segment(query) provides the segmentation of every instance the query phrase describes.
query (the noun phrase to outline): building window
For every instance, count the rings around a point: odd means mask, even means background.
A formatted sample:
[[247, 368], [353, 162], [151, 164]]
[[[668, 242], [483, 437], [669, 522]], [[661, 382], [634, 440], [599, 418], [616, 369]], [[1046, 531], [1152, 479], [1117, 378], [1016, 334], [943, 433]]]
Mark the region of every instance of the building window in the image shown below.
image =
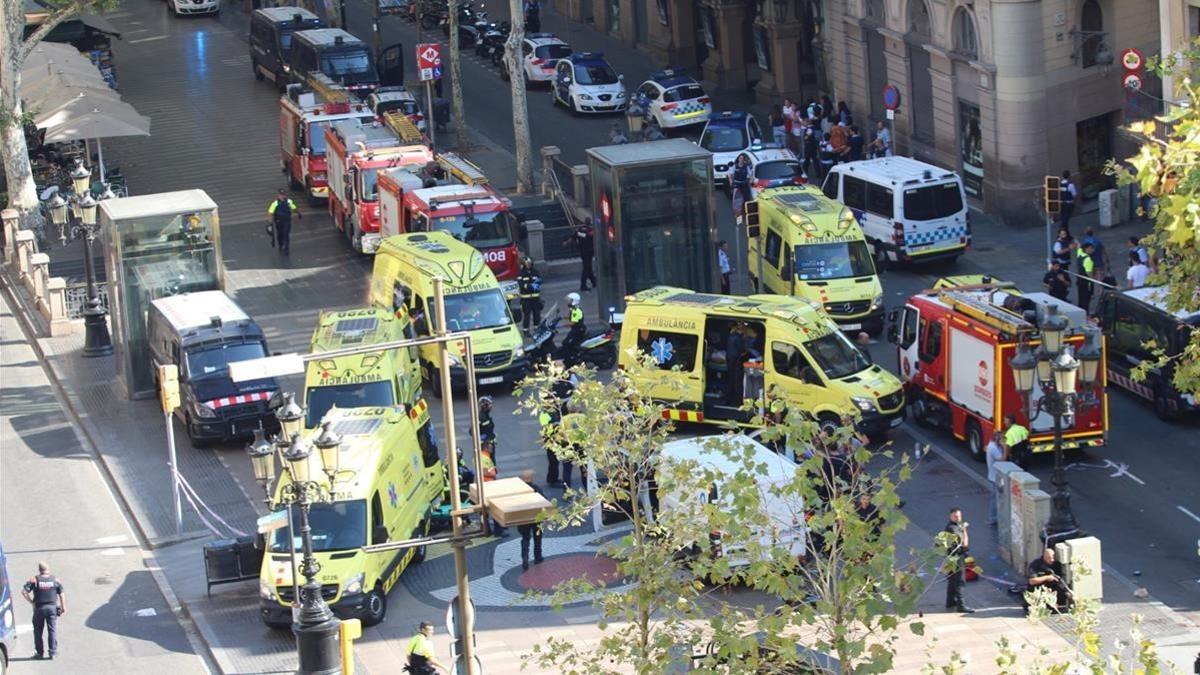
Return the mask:
[[656, 5], [658, 17], [661, 25], [665, 26], [669, 26], [669, 14], [667, 0], [656, 0]]
[[984, 173], [982, 150], [982, 141], [980, 108], [970, 103], [959, 100], [960, 136], [960, 157], [963, 168], [963, 179], [964, 189], [968, 196], [978, 199], [982, 197]]
[[1082, 8], [1080, 26], [1082, 34], [1081, 53], [1081, 66], [1085, 68], [1097, 65], [1097, 55], [1103, 42], [1103, 15], [1099, 2], [1095, 0], [1085, 0]]
[[954, 25], [954, 49], [965, 56], [973, 59], [978, 57], [978, 48], [974, 17], [970, 11], [965, 8], [960, 8], [955, 12]]
[[771, 71], [770, 53], [769, 46], [770, 42], [766, 27], [762, 25], [758, 25], [754, 27], [754, 48], [757, 64], [760, 69], [764, 71]]
[[932, 34], [929, 8], [923, 0], [910, 0], [908, 4], [909, 31], [921, 37], [930, 38]]
[[883, 25], [886, 21], [885, 5], [883, 0], [867, 0], [866, 7], [866, 18], [875, 21]]
[[1200, 6], [1190, 5], [1187, 7], [1188, 13], [1188, 37], [1193, 38], [1200, 37]]

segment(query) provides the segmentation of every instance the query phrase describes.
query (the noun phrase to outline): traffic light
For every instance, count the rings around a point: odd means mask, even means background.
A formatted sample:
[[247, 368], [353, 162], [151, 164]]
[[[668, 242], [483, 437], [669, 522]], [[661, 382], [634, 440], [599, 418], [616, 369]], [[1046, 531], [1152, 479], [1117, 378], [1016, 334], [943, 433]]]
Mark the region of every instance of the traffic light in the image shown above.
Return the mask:
[[160, 402], [165, 413], [171, 413], [180, 406], [178, 378], [178, 365], [158, 365], [157, 370], [159, 386]]
[[744, 217], [744, 224], [747, 230], [748, 237], [753, 239], [759, 237], [759, 211], [757, 201], [752, 200], [746, 202], [743, 207]]
[[1046, 176], [1044, 182], [1044, 209], [1047, 214], [1056, 214], [1060, 212], [1061, 208], [1061, 178], [1054, 176]]

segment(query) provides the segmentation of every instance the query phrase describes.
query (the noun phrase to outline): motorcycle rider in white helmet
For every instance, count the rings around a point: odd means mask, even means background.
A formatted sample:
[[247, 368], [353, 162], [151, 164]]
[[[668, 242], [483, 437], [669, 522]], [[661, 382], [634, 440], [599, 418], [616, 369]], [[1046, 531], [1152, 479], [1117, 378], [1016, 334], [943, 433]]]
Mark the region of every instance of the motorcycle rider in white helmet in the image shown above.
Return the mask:
[[578, 354], [579, 346], [586, 336], [586, 328], [584, 322], [584, 313], [581, 307], [581, 295], [576, 292], [567, 293], [569, 331], [562, 343], [560, 350], [560, 357], [568, 367], [573, 366], [581, 360]]

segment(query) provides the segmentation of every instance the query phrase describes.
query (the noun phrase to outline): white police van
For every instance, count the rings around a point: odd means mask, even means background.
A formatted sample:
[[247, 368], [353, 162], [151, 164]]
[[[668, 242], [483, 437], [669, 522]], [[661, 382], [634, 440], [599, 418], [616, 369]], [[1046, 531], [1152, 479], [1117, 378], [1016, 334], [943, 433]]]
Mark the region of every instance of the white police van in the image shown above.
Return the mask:
[[961, 179], [956, 173], [906, 157], [884, 157], [835, 165], [825, 178], [822, 189], [827, 196], [837, 200], [852, 210], [859, 222], [875, 257], [881, 262], [921, 262], [956, 259], [969, 248], [971, 237], [968, 211]]

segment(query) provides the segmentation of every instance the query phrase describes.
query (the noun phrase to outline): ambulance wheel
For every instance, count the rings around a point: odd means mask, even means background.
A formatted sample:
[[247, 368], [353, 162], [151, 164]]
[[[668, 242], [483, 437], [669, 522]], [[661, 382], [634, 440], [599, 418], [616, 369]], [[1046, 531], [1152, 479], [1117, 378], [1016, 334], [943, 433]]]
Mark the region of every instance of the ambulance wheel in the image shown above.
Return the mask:
[[818, 422], [820, 430], [831, 435], [837, 431], [841, 426], [841, 421], [838, 416], [832, 413], [822, 413], [818, 415]]
[[363, 626], [373, 626], [382, 622], [386, 616], [387, 610], [387, 598], [382, 589], [378, 584], [375, 588], [368, 592], [365, 599], [362, 620]]
[[[428, 545], [422, 545], [415, 548], [413, 555], [409, 564], [420, 564], [426, 560]], [[430, 530], [430, 522], [429, 518], [425, 518], [419, 527], [414, 530], [413, 538], [415, 538], [427, 536]]]
[[985, 458], [984, 445], [982, 441], [982, 432], [979, 425], [976, 421], [972, 420], [968, 422], [966, 432], [968, 449], [973, 459], [977, 461], [983, 461]]

